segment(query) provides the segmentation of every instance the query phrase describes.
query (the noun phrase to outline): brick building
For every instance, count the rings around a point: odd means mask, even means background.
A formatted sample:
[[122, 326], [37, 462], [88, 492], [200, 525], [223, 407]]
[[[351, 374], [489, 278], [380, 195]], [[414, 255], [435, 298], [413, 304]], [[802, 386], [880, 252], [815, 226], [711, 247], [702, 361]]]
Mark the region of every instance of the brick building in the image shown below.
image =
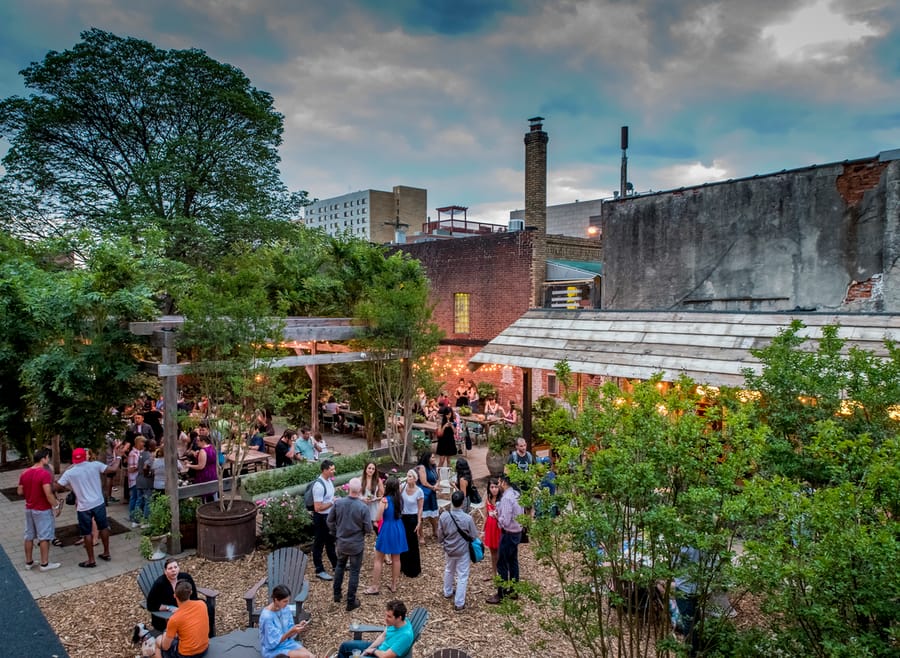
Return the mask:
[[[542, 118], [531, 119], [530, 131], [525, 135], [525, 197], [526, 213], [525, 230], [478, 235], [451, 240], [412, 243], [399, 247], [422, 262], [430, 282], [435, 321], [446, 335], [435, 357], [435, 375], [452, 389], [460, 377], [490, 382], [497, 387], [503, 402], [510, 398], [522, 403], [522, 377], [520, 369], [491, 364], [483, 366], [475, 376], [468, 369], [468, 359], [530, 308], [548, 306], [561, 299], [560, 306], [571, 308], [594, 308], [599, 306], [601, 242], [595, 239], [546, 234], [546, 160], [548, 136], [542, 129]], [[537, 392], [546, 389], [547, 374], [543, 373], [534, 379]]]

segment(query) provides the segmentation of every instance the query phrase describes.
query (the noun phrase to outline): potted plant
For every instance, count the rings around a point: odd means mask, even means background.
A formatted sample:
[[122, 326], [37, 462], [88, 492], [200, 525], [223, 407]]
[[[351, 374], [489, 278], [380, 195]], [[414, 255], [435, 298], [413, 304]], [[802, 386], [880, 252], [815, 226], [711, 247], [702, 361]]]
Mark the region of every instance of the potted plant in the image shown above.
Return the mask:
[[156, 560], [162, 559], [167, 555], [168, 541], [171, 535], [172, 519], [168, 496], [164, 494], [154, 494], [150, 502], [150, 510], [147, 522], [147, 527], [144, 531], [141, 539], [140, 548], [141, 555], [147, 559]]
[[486, 465], [492, 477], [499, 477], [503, 472], [510, 453], [514, 449], [516, 440], [521, 434], [521, 428], [517, 425], [509, 425], [505, 423], [500, 423], [487, 435], [487, 442]]
[[472, 414], [472, 408], [468, 406], [464, 405], [459, 407], [458, 411], [459, 411], [460, 416], [464, 417], [473, 415]]
[[201, 503], [199, 498], [192, 497], [181, 500], [179, 503], [180, 518], [179, 519], [179, 530], [181, 537], [181, 546], [182, 550], [189, 549], [195, 549], [197, 545], [197, 510]]

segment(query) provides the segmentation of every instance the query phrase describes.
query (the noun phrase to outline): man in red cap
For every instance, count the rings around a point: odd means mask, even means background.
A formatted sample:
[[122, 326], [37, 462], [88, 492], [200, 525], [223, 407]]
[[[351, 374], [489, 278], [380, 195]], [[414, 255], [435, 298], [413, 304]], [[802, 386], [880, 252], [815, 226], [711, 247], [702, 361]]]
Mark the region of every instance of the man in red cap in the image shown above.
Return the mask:
[[105, 463], [97, 461], [86, 461], [87, 456], [84, 448], [76, 448], [72, 454], [72, 466], [62, 474], [57, 483], [59, 487], [69, 488], [74, 492], [77, 499], [76, 508], [80, 536], [84, 537], [84, 546], [87, 553], [87, 560], [79, 563], [79, 567], [88, 568], [96, 567], [94, 556], [92, 536], [92, 521], [96, 521], [103, 547], [103, 553], [98, 556], [105, 561], [111, 560], [109, 549], [109, 526], [102, 488], [101, 475], [108, 467]]

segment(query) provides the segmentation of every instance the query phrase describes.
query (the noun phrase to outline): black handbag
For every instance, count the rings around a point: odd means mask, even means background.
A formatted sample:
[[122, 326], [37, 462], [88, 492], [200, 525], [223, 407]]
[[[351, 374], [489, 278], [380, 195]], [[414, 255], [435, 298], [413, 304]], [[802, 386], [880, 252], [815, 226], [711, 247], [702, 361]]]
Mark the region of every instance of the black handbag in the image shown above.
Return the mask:
[[67, 495], [65, 501], [66, 505], [76, 505], [77, 501], [76, 494], [72, 491], [70, 491]]

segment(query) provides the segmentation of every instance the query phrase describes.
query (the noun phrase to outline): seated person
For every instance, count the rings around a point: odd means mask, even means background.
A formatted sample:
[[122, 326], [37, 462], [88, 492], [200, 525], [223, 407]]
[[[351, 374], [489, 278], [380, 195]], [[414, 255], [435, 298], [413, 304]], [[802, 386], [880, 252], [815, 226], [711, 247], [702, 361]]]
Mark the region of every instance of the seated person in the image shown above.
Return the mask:
[[298, 461], [316, 461], [316, 450], [314, 446], [310, 428], [305, 426], [301, 428], [301, 434], [297, 438], [294, 444], [294, 459]]
[[250, 435], [247, 442], [248, 447], [255, 449], [262, 452], [266, 452], [264, 437], [266, 436], [265, 432], [266, 428], [261, 424], [257, 426], [257, 431]]
[[283, 433], [278, 442], [275, 449], [276, 463], [276, 468], [279, 468], [291, 465], [293, 461], [294, 455], [293, 443], [297, 433], [290, 429], [286, 429]]
[[261, 612], [259, 620], [259, 634], [261, 651], [263, 658], [277, 658], [282, 655], [291, 658], [315, 658], [314, 654], [304, 648], [299, 639], [299, 634], [306, 629], [309, 620], [304, 620], [295, 625], [293, 613], [288, 607], [291, 597], [290, 589], [284, 585], [278, 585], [273, 588], [272, 595], [272, 601]]
[[190, 599], [192, 588], [187, 581], [180, 581], [175, 587], [174, 591], [177, 609], [169, 619], [164, 633], [158, 637], [154, 658], [189, 658], [203, 656], [209, 647], [209, 634], [210, 628], [205, 602]]
[[497, 401], [495, 397], [489, 397], [486, 402], [484, 410], [485, 415], [489, 417], [497, 417], [505, 415], [501, 407]]
[[[197, 588], [193, 579], [188, 573], [180, 572], [180, 568], [176, 558], [170, 557], [165, 560], [163, 574], [159, 576], [152, 586], [147, 596], [147, 608], [149, 612], [164, 611], [176, 611], [177, 604], [175, 591], [178, 584], [183, 582], [190, 586], [189, 599], [194, 601], [198, 600]], [[152, 626], [159, 631], [166, 631], [166, 619], [152, 616]], [[208, 623], [212, 626], [211, 618]]]
[[404, 603], [397, 599], [386, 602], [385, 618], [386, 628], [374, 641], [370, 643], [364, 640], [352, 640], [343, 642], [339, 649], [339, 658], [350, 658], [354, 650], [361, 650], [363, 655], [373, 655], [377, 658], [395, 658], [405, 655], [410, 649], [415, 639], [412, 627], [406, 620], [407, 609]]
[[313, 436], [312, 443], [315, 453], [315, 459], [318, 460], [321, 454], [328, 452], [327, 446], [320, 432], [316, 432]]

